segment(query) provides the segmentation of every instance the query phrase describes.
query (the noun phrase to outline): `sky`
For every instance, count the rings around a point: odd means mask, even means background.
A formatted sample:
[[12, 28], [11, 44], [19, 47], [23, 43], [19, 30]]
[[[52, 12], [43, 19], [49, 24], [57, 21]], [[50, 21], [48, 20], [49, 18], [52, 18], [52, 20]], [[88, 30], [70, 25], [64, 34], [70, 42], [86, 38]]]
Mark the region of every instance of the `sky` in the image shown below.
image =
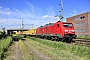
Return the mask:
[[[1, 30], [4, 26], [6, 29], [14, 29], [21, 28], [22, 21], [23, 19], [23, 28], [27, 29], [36, 28], [40, 26], [42, 26], [49, 23], [54, 23], [58, 21], [59, 19], [59, 17], [54, 17], [57, 16], [61, 15], [61, 12], [58, 11], [61, 11], [61, 6], [58, 4], [61, 4], [61, 0], [0, 0], [0, 28]], [[64, 16], [64, 22], [66, 21], [66, 17], [67, 18], [80, 14], [87, 12], [90, 12], [90, 0], [63, 0]]]

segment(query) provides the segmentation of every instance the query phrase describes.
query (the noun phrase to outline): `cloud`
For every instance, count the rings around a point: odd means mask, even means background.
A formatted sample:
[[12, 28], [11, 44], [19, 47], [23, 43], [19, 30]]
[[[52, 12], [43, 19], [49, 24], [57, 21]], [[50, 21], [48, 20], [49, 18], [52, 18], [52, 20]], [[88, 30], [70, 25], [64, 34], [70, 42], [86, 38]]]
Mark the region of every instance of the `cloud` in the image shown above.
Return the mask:
[[77, 14], [76, 10], [73, 10], [73, 12], [69, 14], [72, 16], [75, 16]]
[[4, 8], [4, 10], [6, 10], [7, 11], [11, 9], [8, 8]]
[[24, 28], [31, 28], [31, 24], [33, 24], [33, 28], [37, 28], [39, 26], [44, 25], [48, 23], [53, 23], [57, 21], [58, 20], [60, 19], [57, 17], [53, 17], [55, 16], [55, 12], [53, 11], [53, 7], [46, 8], [46, 10], [44, 10], [44, 13], [42, 9], [35, 8], [32, 4], [26, 1], [24, 2], [28, 5], [29, 5], [30, 8], [31, 6], [31, 10], [29, 9], [25, 9], [21, 10], [15, 9], [11, 10], [10, 8], [5, 8], [1, 6], [0, 7], [0, 17], [1, 15], [0, 20], [0, 26], [5, 27], [8, 29], [9, 28], [20, 28], [20, 26], [22, 23], [22, 19], [24, 20], [23, 24], [24, 22]]
[[74, 14], [76, 14], [76, 12], [77, 11], [73, 10]]
[[25, 1], [23, 1], [31, 7], [31, 10], [34, 14], [34, 6], [29, 2]]
[[46, 8], [48, 12], [48, 15], [55, 15], [55, 12], [53, 11], [53, 7], [48, 7], [50, 8]]
[[33, 10], [34, 7], [33, 6], [30, 2], [25, 1], [25, 3], [31, 6]]
[[2, 6], [0, 6], [0, 9], [2, 9]]
[[47, 19], [51, 20], [58, 19], [58, 17], [51, 16], [47, 15], [44, 15], [42, 19], [46, 20]]
[[46, 15], [42, 17], [44, 18], [43, 19], [48, 17], [50, 16]]
[[3, 8], [1, 5], [0, 8], [0, 14], [4, 14], [7, 15], [11, 14], [11, 12], [9, 8]]

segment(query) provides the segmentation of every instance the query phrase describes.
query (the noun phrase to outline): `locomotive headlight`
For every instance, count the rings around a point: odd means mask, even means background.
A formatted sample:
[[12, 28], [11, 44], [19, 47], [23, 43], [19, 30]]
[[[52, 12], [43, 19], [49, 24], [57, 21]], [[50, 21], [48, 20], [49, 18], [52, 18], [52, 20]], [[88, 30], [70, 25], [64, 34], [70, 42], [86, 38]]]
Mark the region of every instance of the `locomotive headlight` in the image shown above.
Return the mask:
[[75, 32], [75, 30], [70, 30], [73, 32]]
[[68, 30], [63, 30], [66, 32], [68, 32]]

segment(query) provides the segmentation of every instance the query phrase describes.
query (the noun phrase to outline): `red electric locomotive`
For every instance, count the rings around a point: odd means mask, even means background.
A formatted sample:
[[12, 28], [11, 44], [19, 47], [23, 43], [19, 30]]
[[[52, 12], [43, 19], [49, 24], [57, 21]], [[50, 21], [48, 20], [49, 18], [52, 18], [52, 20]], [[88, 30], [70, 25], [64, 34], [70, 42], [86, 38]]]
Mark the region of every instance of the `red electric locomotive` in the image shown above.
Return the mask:
[[38, 27], [36, 30], [36, 36], [41, 38], [45, 38], [55, 40], [60, 40], [64, 41], [71, 42], [73, 38], [75, 39], [76, 38], [75, 31], [74, 27], [72, 23], [65, 22], [61, 22], [59, 21], [55, 23], [50, 23], [45, 25], [45, 26]]

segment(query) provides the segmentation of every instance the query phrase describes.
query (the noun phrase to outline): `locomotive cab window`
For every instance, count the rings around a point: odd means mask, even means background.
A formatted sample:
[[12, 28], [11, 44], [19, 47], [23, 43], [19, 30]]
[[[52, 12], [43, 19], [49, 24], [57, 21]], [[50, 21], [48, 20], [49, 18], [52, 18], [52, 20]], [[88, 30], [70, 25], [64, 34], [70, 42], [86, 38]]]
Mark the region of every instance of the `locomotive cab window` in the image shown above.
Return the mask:
[[64, 27], [73, 27], [73, 25], [71, 24], [67, 24], [69, 23], [65, 24], [67, 23], [63, 24]]
[[57, 23], [57, 27], [60, 27], [59, 23], [58, 25]]

